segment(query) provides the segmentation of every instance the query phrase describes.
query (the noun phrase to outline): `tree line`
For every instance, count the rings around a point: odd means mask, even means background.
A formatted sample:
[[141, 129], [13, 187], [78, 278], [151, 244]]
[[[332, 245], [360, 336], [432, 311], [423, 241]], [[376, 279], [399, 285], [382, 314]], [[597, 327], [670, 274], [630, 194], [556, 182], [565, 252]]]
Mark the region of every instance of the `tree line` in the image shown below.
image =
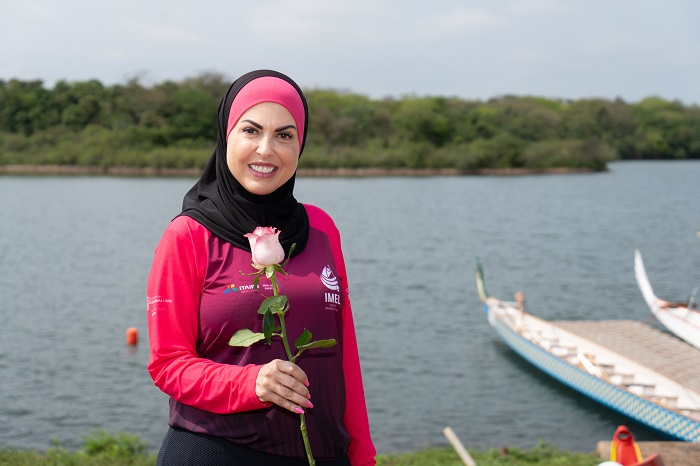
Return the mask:
[[[590, 99], [570, 100], [502, 95], [485, 101], [453, 97], [417, 96], [378, 99], [330, 89], [305, 89], [310, 111], [307, 144], [299, 167], [314, 168], [452, 168], [464, 170], [491, 168], [519, 168], [542, 169], [559, 167], [603, 170], [609, 161], [620, 159], [700, 159], [700, 107], [652, 97], [630, 104], [622, 100]], [[59, 81], [50, 90], [40, 81], [0, 80], [0, 164], [59, 165], [182, 168], [203, 167], [214, 148], [218, 104], [230, 83], [222, 74], [206, 73], [179, 82], [169, 81], [147, 86], [136, 77], [122, 84], [106, 86], [95, 80], [76, 82]]]

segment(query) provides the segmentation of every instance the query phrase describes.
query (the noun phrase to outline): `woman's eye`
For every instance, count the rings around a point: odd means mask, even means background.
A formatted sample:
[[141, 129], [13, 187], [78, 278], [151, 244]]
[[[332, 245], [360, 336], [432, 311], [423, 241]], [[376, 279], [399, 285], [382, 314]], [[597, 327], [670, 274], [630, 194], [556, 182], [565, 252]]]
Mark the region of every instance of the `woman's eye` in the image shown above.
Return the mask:
[[254, 134], [257, 132], [255, 128], [251, 127], [244, 127], [242, 130], [243, 133], [248, 134]]
[[283, 139], [293, 139], [293, 134], [289, 132], [282, 132], [278, 135]]

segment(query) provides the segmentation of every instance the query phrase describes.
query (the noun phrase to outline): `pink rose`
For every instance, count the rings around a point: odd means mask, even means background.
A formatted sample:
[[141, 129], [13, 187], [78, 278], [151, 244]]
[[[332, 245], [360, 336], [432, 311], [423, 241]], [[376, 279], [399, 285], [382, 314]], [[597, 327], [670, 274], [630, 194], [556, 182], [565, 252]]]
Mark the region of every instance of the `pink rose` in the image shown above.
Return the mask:
[[283, 248], [280, 243], [278, 238], [280, 231], [273, 227], [258, 227], [251, 233], [243, 235], [249, 239], [254, 268], [263, 269], [267, 266], [279, 264], [285, 259], [285, 253]]

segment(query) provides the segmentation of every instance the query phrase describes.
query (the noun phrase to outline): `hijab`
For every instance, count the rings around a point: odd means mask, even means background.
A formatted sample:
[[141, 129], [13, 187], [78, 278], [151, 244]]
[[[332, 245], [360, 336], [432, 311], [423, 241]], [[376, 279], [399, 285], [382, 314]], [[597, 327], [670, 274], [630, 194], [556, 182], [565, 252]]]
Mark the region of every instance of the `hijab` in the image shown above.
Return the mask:
[[287, 256], [293, 243], [297, 245], [292, 254], [297, 255], [305, 248], [309, 233], [309, 221], [305, 208], [293, 196], [296, 173], [284, 184], [272, 193], [265, 195], [256, 195], [247, 191], [231, 173], [227, 163], [227, 141], [229, 132], [247, 110], [258, 103], [273, 102], [283, 105], [295, 119], [300, 139], [300, 156], [304, 147], [308, 125], [308, 111], [306, 99], [298, 85], [284, 74], [270, 70], [256, 70], [242, 76], [233, 82], [220, 104], [218, 112], [218, 126], [216, 147], [200, 178], [184, 197], [181, 215], [190, 217], [203, 225], [219, 238], [245, 250], [250, 251], [249, 241], [244, 235], [253, 231], [259, 226], [276, 228], [281, 231], [279, 238]]

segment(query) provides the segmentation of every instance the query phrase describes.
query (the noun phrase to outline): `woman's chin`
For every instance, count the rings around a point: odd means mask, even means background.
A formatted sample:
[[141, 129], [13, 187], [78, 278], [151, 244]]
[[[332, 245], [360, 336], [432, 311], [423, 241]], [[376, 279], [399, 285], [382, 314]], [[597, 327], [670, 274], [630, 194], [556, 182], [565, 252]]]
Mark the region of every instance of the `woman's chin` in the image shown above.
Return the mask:
[[252, 194], [259, 195], [266, 195], [271, 193], [275, 191], [280, 185], [275, 177], [256, 177], [252, 179], [245, 180], [245, 182], [241, 183], [246, 190]]

